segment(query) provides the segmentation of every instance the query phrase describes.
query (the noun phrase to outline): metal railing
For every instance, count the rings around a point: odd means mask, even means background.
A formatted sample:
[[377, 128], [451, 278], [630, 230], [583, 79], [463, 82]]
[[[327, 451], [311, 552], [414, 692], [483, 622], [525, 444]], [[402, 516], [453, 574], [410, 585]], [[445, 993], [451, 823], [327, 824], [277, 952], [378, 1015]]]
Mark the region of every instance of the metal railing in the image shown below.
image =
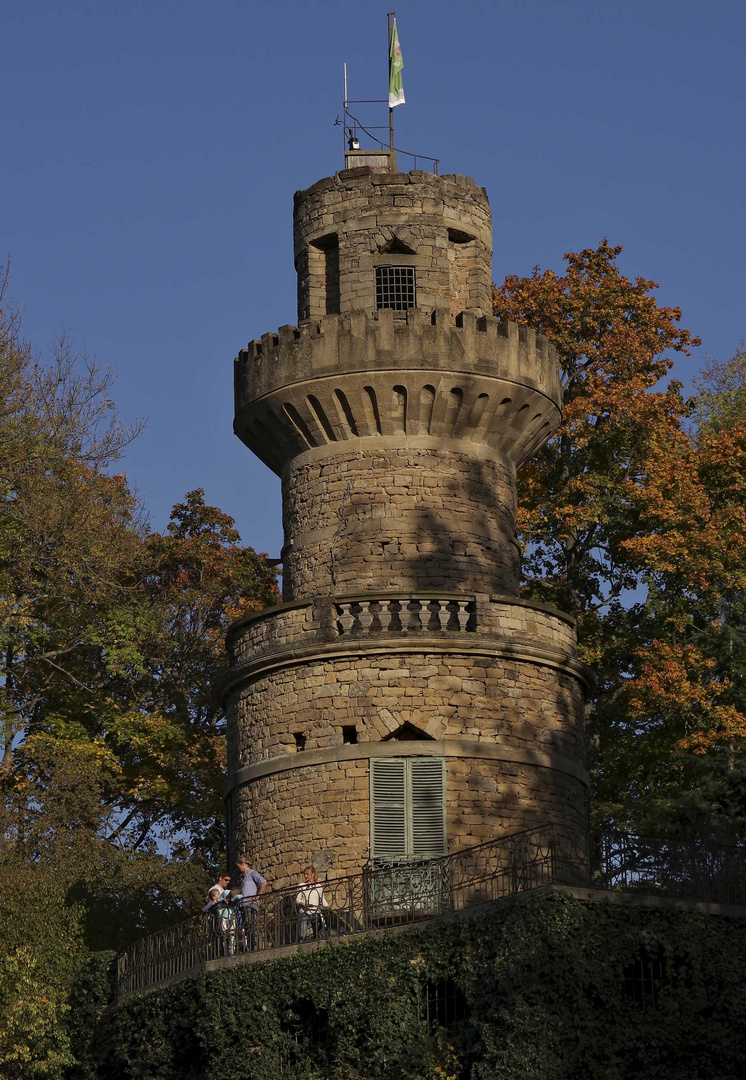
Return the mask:
[[361, 873], [319, 883], [325, 903], [305, 920], [297, 902], [299, 885], [266, 893], [259, 899], [211, 913], [148, 936], [121, 953], [117, 960], [118, 998], [181, 978], [202, 969], [209, 961], [311, 941], [344, 938], [367, 931], [400, 927], [527, 890], [559, 882], [576, 884], [587, 881], [586, 853], [558, 830], [537, 829], [511, 835], [432, 860], [372, 862]]
[[401, 927], [549, 885], [564, 885], [628, 891], [703, 902], [746, 903], [746, 849], [701, 842], [652, 839], [619, 833], [608, 833], [593, 845], [593, 865], [589, 865], [587, 845], [559, 828], [548, 826], [504, 836], [436, 859], [373, 861], [361, 873], [319, 883], [324, 902], [317, 910], [304, 913], [297, 906], [299, 885], [266, 893], [258, 900], [198, 917], [143, 939], [120, 954], [117, 960], [117, 998], [195, 974], [210, 962], [307, 942], [349, 938], [364, 932]]
[[746, 903], [746, 848], [700, 840], [645, 837], [621, 832], [609, 832], [598, 838], [593, 847], [593, 883], [595, 887], [614, 890], [637, 891], [669, 898], [724, 904]]

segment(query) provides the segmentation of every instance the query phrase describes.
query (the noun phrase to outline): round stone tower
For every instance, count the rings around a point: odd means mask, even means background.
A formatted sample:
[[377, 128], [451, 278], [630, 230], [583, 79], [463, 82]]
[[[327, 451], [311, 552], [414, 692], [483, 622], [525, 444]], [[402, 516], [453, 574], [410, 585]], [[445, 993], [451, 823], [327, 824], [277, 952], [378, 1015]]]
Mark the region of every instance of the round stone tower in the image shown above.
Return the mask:
[[295, 195], [295, 257], [298, 274], [298, 322], [251, 342], [235, 361], [235, 432], [281, 478], [283, 498], [283, 605], [234, 623], [227, 638], [232, 665], [222, 684], [229, 725], [228, 821], [232, 855], [245, 850], [275, 886], [291, 883], [310, 860], [328, 876], [356, 872], [368, 861], [419, 859], [439, 855], [525, 828], [556, 827], [584, 845], [588, 810], [583, 733], [584, 693], [591, 675], [576, 659], [574, 624], [565, 614], [518, 599], [519, 552], [515, 537], [516, 469], [548, 439], [560, 421], [561, 393], [556, 353], [543, 336], [491, 317], [491, 217], [486, 192], [466, 177], [391, 173], [362, 168], [343, 171]]

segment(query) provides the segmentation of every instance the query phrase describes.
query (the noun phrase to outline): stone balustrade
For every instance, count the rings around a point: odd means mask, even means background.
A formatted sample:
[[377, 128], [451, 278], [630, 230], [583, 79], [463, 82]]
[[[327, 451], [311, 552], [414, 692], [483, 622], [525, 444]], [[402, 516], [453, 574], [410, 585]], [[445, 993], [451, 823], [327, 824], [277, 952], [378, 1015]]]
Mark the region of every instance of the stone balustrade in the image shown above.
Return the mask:
[[356, 642], [377, 637], [398, 637], [401, 642], [411, 635], [451, 638], [467, 633], [472, 643], [484, 639], [498, 643], [506, 641], [554, 651], [573, 659], [576, 655], [574, 622], [565, 615], [548, 607], [506, 597], [432, 592], [401, 592], [392, 591], [317, 597], [313, 601], [284, 604], [238, 620], [230, 629], [226, 640], [233, 665], [242, 665], [281, 654], [317, 648], [327, 643]]
[[337, 616], [336, 624], [339, 635], [378, 633], [403, 633], [416, 632], [439, 633], [444, 631], [475, 632], [477, 628], [475, 601], [467, 599], [435, 599], [428, 597], [397, 598], [381, 597], [362, 597], [358, 600], [348, 600], [335, 604]]

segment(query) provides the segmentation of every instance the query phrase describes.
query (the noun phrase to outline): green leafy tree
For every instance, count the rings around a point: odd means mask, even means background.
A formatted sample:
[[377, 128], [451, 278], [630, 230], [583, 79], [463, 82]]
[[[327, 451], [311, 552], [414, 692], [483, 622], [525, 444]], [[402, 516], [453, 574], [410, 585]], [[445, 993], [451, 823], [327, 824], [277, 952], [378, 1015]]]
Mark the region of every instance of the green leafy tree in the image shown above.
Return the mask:
[[27, 868], [1, 859], [0, 864], [0, 918], [3, 928], [0, 944], [0, 1075], [6, 1080], [28, 1080], [39, 1077], [55, 1080], [64, 1077], [73, 1060], [67, 1028], [68, 1008], [67, 997], [83, 955], [80, 912], [65, 905], [63, 892], [52, 879], [37, 872], [32, 880]]
[[202, 491], [194, 491], [176, 508], [166, 536], [148, 532], [124, 478], [110, 473], [120, 451], [138, 431], [121, 426], [110, 396], [111, 376], [61, 342], [51, 364], [44, 366], [21, 339], [16, 315], [6, 303], [0, 306], [0, 565], [0, 826], [0, 851], [19, 868], [44, 867], [87, 911], [88, 941], [117, 945], [199, 903], [210, 864], [220, 858], [224, 753], [223, 716], [212, 695], [212, 684], [225, 663], [223, 636], [229, 619], [278, 600], [276, 575], [264, 557], [242, 546], [231, 518], [205, 503]]

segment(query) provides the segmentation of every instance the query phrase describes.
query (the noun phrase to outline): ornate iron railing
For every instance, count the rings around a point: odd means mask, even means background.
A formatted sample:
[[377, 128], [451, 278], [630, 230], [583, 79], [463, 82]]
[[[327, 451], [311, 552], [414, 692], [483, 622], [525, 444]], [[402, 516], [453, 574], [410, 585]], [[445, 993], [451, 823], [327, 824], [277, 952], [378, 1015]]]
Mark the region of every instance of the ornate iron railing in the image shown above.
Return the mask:
[[359, 874], [320, 883], [325, 905], [305, 918], [297, 903], [299, 885], [265, 894], [259, 899], [227, 910], [222, 917], [217, 913], [204, 915], [142, 939], [119, 955], [117, 975], [118, 998], [184, 977], [203, 968], [209, 961], [296, 944], [305, 941], [345, 938], [361, 932], [403, 926], [554, 882], [577, 883], [587, 881], [586, 852], [557, 830], [539, 829], [514, 834], [445, 856], [427, 860], [371, 863]]
[[359, 874], [320, 883], [325, 903], [316, 911], [302, 912], [297, 903], [299, 885], [263, 894], [261, 898], [218, 914], [206, 914], [143, 939], [119, 955], [117, 974], [118, 998], [173, 981], [203, 970], [209, 961], [233, 962], [244, 955], [305, 942], [347, 938], [363, 932], [404, 926], [545, 886], [564, 885], [613, 890], [631, 890], [659, 896], [717, 903], [746, 903], [746, 848], [689, 841], [660, 840], [618, 833], [607, 834], [593, 845], [593, 866], [589, 865], [586, 845], [558, 828], [548, 826], [505, 836], [440, 858], [415, 861], [372, 862]]

